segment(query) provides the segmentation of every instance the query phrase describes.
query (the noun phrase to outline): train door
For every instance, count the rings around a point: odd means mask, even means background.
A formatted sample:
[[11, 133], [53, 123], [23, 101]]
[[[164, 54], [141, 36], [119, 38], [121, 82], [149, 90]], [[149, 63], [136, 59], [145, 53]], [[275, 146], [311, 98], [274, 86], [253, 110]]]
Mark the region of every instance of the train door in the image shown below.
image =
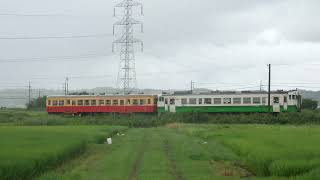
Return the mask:
[[169, 105], [168, 109], [169, 107], [169, 112], [176, 112], [176, 108], [175, 99], [174, 98], [170, 98], [169, 101]]
[[277, 95], [276, 97], [273, 97], [273, 112], [280, 112], [280, 99]]
[[284, 97], [283, 103], [284, 101], [283, 105], [284, 111], [288, 111], [288, 98], [289, 97], [285, 96]]

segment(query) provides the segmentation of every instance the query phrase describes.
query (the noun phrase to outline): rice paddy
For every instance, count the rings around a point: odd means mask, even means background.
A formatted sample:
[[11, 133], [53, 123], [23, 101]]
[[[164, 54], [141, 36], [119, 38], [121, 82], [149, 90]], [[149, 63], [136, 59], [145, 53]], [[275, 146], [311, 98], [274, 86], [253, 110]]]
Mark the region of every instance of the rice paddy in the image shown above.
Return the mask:
[[[94, 179], [109, 180], [121, 180], [125, 179], [134, 180], [164, 179], [181, 180], [187, 179], [194, 180], [210, 179], [219, 180], [238, 180], [242, 179], [255, 180], [315, 180], [320, 179], [320, 130], [320, 125], [302, 125], [298, 126], [286, 125], [203, 125], [173, 123], [162, 127], [152, 128], [129, 128], [122, 126], [92, 126], [88, 125], [56, 126], [17, 126], [11, 125], [0, 126], [0, 179], [10, 179], [67, 180], [71, 179], [80, 180]], [[113, 134], [113, 145], [101, 144], [105, 138]]]

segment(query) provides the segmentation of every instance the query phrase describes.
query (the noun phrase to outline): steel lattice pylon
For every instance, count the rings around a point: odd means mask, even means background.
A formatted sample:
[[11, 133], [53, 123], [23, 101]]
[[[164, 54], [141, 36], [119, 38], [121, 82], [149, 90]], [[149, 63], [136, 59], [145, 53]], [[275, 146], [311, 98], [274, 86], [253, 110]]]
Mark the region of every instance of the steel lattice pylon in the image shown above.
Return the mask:
[[143, 15], [143, 8], [142, 3], [132, 0], [124, 0], [117, 4], [114, 9], [114, 16], [116, 16], [116, 8], [120, 8], [124, 11], [119, 21], [113, 24], [113, 35], [115, 32], [116, 26], [121, 26], [121, 32], [118, 38], [113, 43], [112, 49], [114, 50], [115, 45], [118, 44], [120, 47], [120, 62], [117, 82], [117, 86], [123, 88], [123, 93], [127, 94], [131, 92], [136, 88], [137, 84], [136, 80], [135, 61], [134, 46], [137, 42], [141, 44], [141, 50], [143, 50], [143, 43], [141, 40], [134, 38], [134, 25], [141, 25], [141, 32], [143, 32], [143, 23], [134, 19], [133, 16], [133, 7], [141, 7], [141, 15]]

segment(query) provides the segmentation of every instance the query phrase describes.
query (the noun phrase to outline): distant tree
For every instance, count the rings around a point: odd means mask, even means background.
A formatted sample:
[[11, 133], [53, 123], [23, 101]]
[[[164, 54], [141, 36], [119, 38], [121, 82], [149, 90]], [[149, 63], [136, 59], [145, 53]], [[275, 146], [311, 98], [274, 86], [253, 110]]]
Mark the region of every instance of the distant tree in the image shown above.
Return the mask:
[[85, 91], [81, 91], [83, 92], [77, 92], [69, 93], [69, 95], [91, 95], [91, 94]]
[[302, 104], [302, 109], [306, 109], [313, 110], [317, 109], [318, 105], [318, 101], [317, 101], [310, 99], [303, 99]]
[[28, 102], [27, 105], [26, 103], [27, 109], [32, 110], [44, 110], [46, 106], [46, 96], [42, 96], [44, 97], [39, 97], [35, 99], [33, 99], [29, 102], [31, 103]]

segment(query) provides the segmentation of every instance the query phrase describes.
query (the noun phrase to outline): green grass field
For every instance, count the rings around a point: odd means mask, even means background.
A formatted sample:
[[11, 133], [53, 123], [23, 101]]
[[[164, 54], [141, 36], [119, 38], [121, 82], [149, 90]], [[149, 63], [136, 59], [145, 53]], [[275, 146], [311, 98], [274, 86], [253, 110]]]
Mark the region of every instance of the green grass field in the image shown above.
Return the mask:
[[0, 142], [1, 146], [0, 151], [0, 179], [29, 179], [41, 172], [51, 168], [67, 159], [84, 151], [89, 143], [96, 143], [104, 138], [117, 129], [125, 129], [122, 127], [92, 126], [70, 126], [66, 127], [58, 126], [53, 127], [43, 126], [32, 127], [28, 126], [0, 126]]
[[200, 180], [204, 179], [231, 180], [249, 179], [254, 180], [316, 180], [320, 178], [320, 164], [318, 164], [319, 148], [317, 141], [320, 135], [320, 127], [299, 126], [301, 127], [289, 126], [240, 125], [227, 126], [223, 125], [196, 125], [172, 124], [165, 127], [142, 129], [137, 128], [128, 130], [123, 136], [114, 136], [114, 145], [94, 145], [85, 155], [70, 162], [52, 171], [46, 173], [38, 178], [39, 180], [56, 179], [66, 180], [71, 179], [110, 179], [114, 180], [119, 179], [139, 179], [143, 180], [156, 179], [191, 179]]
[[[61, 116], [49, 116], [42, 112], [16, 111], [11, 110], [0, 112], [0, 179], [10, 179], [67, 180], [71, 179], [78, 180], [96, 179], [107, 180], [139, 179], [144, 180], [154, 179], [193, 180], [238, 180], [242, 179], [253, 180], [320, 180], [320, 126], [315, 124], [293, 125], [274, 125], [198, 124], [166, 123], [171, 122], [181, 122], [181, 118], [188, 118], [187, 115], [165, 115], [157, 120], [155, 116], [141, 115], [135, 115], [131, 116], [119, 115], [114, 120], [112, 115], [79, 117]], [[219, 123], [225, 117], [230, 120], [234, 117], [240, 118], [243, 123], [246, 117], [256, 118], [260, 116], [256, 115], [227, 115], [209, 116], [209, 118], [215, 118]], [[99, 143], [106, 137], [113, 135], [113, 145], [108, 145]], [[207, 116], [196, 114], [199, 118], [205, 120]], [[154, 127], [152, 128], [127, 128], [129, 127]], [[318, 118], [317, 112], [313, 118]], [[161, 122], [166, 117], [167, 121]], [[116, 134], [119, 130], [121, 134]]]

